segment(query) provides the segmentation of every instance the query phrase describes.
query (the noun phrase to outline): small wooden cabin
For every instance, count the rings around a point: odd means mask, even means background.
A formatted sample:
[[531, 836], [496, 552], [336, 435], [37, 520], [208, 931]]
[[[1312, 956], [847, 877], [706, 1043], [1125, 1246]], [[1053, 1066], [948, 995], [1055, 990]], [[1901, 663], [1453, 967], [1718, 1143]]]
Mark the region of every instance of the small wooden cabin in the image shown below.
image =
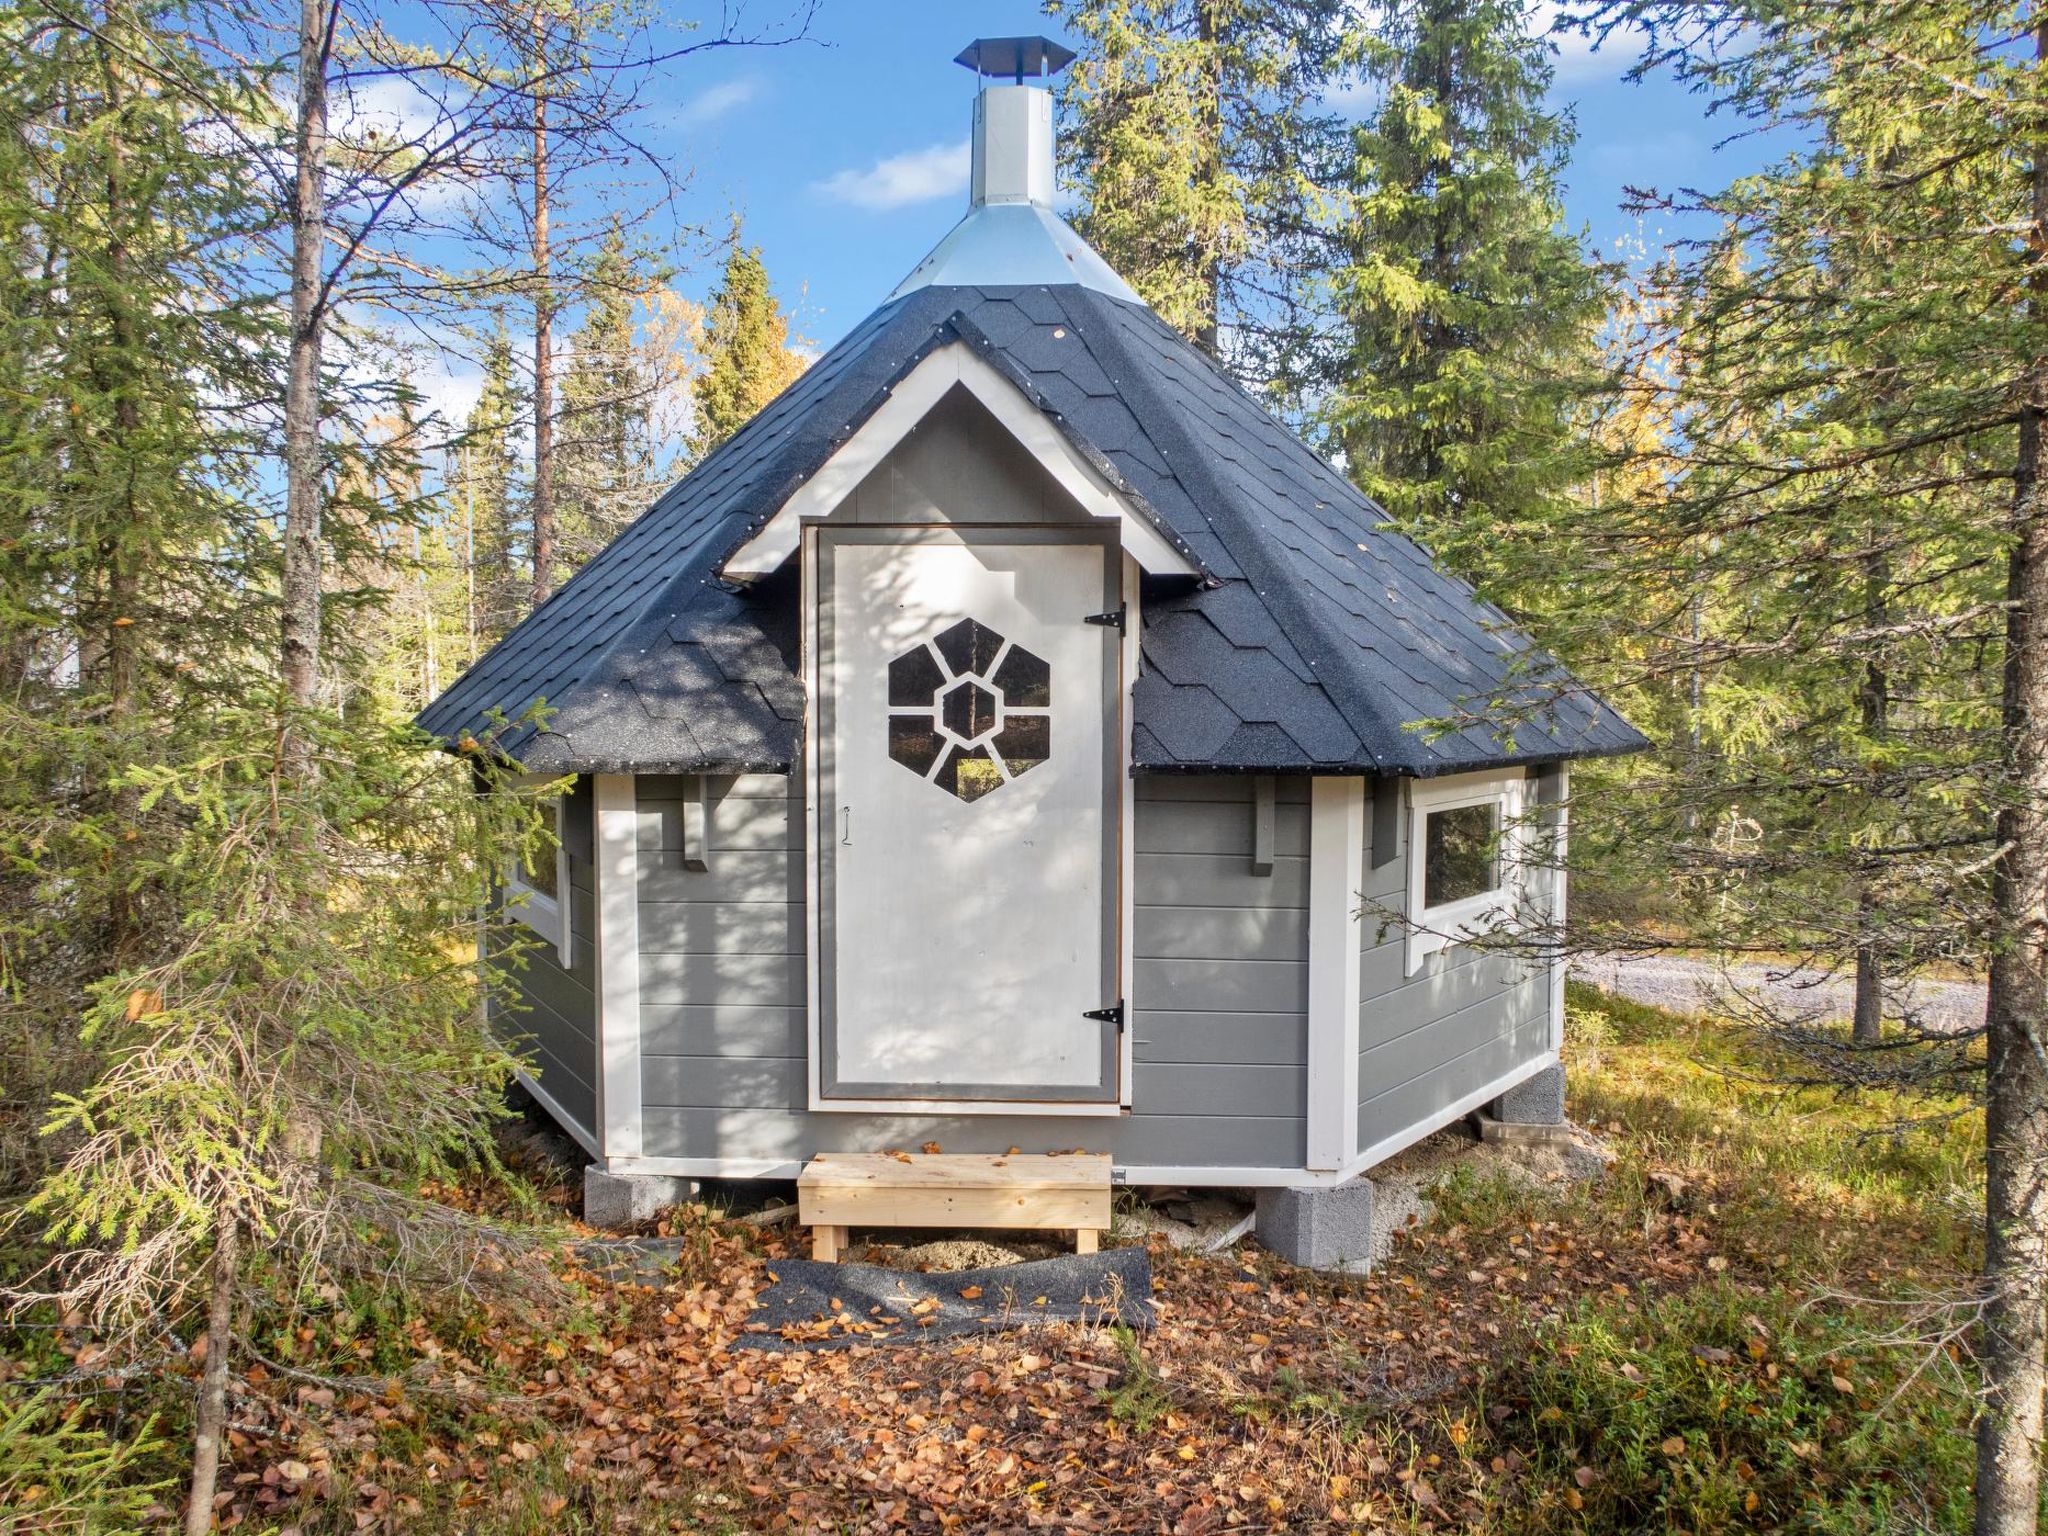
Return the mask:
[[[1126, 1183], [1287, 1187], [1337, 1184], [1557, 1063], [1562, 969], [1459, 942], [1504, 914], [1561, 910], [1562, 876], [1515, 853], [1533, 824], [1562, 832], [1568, 761], [1640, 745], [1630, 726], [1555, 670], [1292, 432], [1154, 314], [1053, 210], [1052, 105], [1043, 81], [1070, 55], [1040, 38], [976, 43], [971, 209], [883, 304], [465, 674], [421, 719], [445, 739], [544, 701], [552, 716], [503, 744], [531, 772], [572, 776], [556, 869], [514, 877], [522, 917], [550, 941], [520, 975], [525, 1007], [503, 1021], [532, 1054], [532, 1091], [608, 1174], [789, 1179], [815, 1154], [941, 1143], [948, 1152], [1100, 1150]], [[1519, 687], [1552, 694], [1548, 709], [1503, 731], [1484, 722], [1489, 700]]]

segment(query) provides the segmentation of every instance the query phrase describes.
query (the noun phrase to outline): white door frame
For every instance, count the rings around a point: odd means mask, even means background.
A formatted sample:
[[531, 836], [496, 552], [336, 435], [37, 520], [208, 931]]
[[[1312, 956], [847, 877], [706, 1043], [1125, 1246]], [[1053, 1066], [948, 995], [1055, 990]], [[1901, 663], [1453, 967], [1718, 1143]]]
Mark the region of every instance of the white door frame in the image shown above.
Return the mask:
[[1114, 539], [1100, 539], [1110, 554], [1109, 570], [1118, 574], [1126, 621], [1108, 687], [1108, 760], [1123, 782], [1105, 786], [1105, 983], [1118, 988], [1124, 1016], [1111, 1041], [1109, 1069], [1115, 1079], [1102, 1099], [858, 1098], [826, 1094], [824, 1076], [824, 1017], [826, 949], [823, 852], [831, 818], [824, 785], [820, 546], [822, 538], [888, 538], [959, 542], [1098, 543], [1079, 529], [1033, 525], [806, 526], [802, 530], [803, 671], [807, 698], [805, 735], [805, 893], [807, 996], [807, 1071], [809, 1107], [812, 1111], [874, 1113], [932, 1112], [962, 1115], [1046, 1115], [1066, 1117], [1121, 1115], [1128, 1110], [1131, 1073], [1130, 1000], [1133, 838], [1128, 757], [1128, 703], [1137, 628], [1134, 560], [1117, 558]]

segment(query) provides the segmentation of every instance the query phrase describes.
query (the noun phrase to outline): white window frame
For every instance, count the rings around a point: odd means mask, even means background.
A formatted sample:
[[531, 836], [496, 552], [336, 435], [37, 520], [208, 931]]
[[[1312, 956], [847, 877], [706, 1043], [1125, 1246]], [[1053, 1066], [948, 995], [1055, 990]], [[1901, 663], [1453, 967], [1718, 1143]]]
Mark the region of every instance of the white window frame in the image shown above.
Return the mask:
[[[1500, 929], [1519, 907], [1526, 873], [1524, 854], [1526, 835], [1523, 820], [1528, 791], [1527, 776], [1519, 769], [1509, 773], [1480, 773], [1411, 781], [1408, 838], [1406, 976], [1415, 976], [1428, 958], [1452, 946]], [[1476, 805], [1497, 806], [1501, 831], [1498, 852], [1500, 882], [1493, 890], [1425, 908], [1426, 820], [1430, 814]]]
[[557, 797], [554, 808], [555, 849], [554, 853], [555, 879], [552, 892], [529, 883], [518, 858], [510, 860], [503, 881], [506, 898], [504, 909], [556, 949], [559, 963], [565, 971], [572, 967], [573, 947], [570, 866], [566, 845], [566, 808], [568, 795]]

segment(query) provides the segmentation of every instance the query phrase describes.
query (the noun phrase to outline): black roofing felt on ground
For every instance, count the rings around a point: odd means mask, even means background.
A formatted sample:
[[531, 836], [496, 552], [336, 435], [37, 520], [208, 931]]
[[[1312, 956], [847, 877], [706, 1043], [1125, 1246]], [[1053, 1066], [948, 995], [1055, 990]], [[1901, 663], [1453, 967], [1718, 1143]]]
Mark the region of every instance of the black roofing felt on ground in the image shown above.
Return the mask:
[[423, 711], [421, 725], [444, 740], [484, 730], [493, 711], [516, 721], [539, 701], [551, 711], [544, 730], [518, 727], [501, 744], [536, 773], [785, 770], [799, 758], [804, 699], [797, 671], [796, 584], [777, 578], [742, 591], [719, 579], [717, 569], [866, 421], [924, 356], [954, 341], [969, 346], [1012, 380], [1209, 579], [1201, 587], [1145, 601], [1141, 674], [1133, 689], [1133, 762], [1138, 771], [1379, 772], [1420, 776], [1635, 750], [1644, 737], [1515, 634], [1503, 616], [1386, 525], [1385, 514], [1149, 310], [1079, 287], [917, 289], [871, 315]]

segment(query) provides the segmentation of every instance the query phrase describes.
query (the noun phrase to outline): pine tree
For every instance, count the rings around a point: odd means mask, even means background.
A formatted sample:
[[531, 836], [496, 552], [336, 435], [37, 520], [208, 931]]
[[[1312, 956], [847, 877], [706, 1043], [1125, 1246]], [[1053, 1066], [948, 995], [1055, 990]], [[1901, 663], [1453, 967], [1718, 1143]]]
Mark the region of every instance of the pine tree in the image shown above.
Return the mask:
[[1512, 540], [1584, 473], [1577, 411], [1590, 387], [1595, 333], [1605, 314], [1607, 277], [1563, 224], [1560, 176], [1573, 139], [1570, 118], [1546, 106], [1552, 44], [1531, 34], [1524, 0], [1381, 0], [1367, 9], [1351, 44], [1377, 107], [1353, 135], [1353, 161], [1340, 229], [1342, 256], [1330, 279], [1340, 361], [1320, 411], [1331, 442], [1362, 489], [1427, 539], [1461, 572], [1480, 580], [1513, 567]]
[[731, 250], [705, 320], [702, 368], [691, 389], [697, 416], [688, 444], [692, 459], [699, 462], [802, 373], [805, 360], [788, 346], [789, 319], [775, 300], [759, 249], [742, 245], [738, 219], [734, 220]]
[[1266, 383], [1290, 400], [1301, 386], [1313, 337], [1312, 287], [1327, 255], [1318, 211], [1324, 190], [1343, 165], [1340, 122], [1324, 101], [1338, 74], [1344, 7], [1339, 0], [1049, 0], [1046, 6], [1080, 41], [1080, 55], [1061, 79], [1063, 169], [1081, 204], [1076, 226], [1166, 321], [1250, 381]]

